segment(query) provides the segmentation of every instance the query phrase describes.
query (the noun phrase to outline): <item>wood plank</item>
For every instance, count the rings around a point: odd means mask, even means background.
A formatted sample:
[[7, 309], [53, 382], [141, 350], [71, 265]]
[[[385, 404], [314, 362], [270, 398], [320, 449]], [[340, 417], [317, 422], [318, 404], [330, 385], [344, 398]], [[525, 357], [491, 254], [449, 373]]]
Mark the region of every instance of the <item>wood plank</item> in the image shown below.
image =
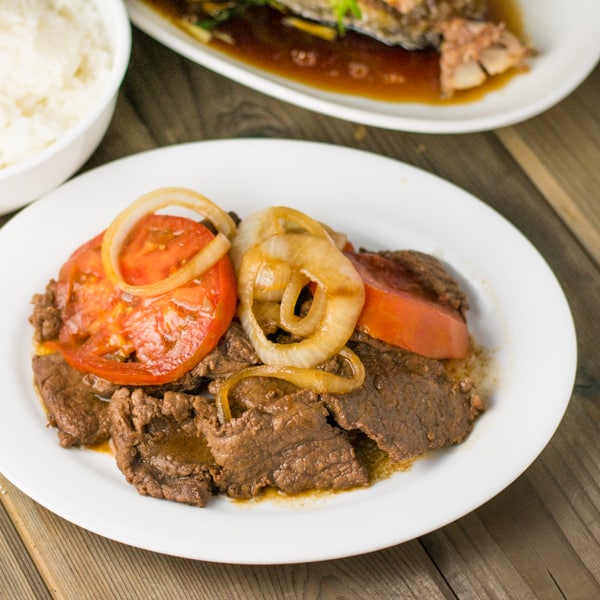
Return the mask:
[[[42, 600], [51, 596], [33, 562], [26, 548], [21, 541], [13, 523], [1, 504], [0, 507], [0, 557], [2, 557], [2, 567], [0, 571], [0, 598], [13, 598], [21, 600]], [[4, 480], [0, 475], [0, 499], [4, 498], [9, 492]]]
[[598, 192], [600, 184], [600, 76], [600, 65], [572, 96], [552, 109], [536, 118], [514, 127], [500, 129], [496, 133], [501, 141], [565, 222], [594, 258], [595, 262], [600, 265], [600, 205], [598, 201]]
[[[539, 597], [551, 599], [600, 597], [600, 590], [597, 531], [592, 521], [584, 523], [582, 517], [591, 513], [569, 505], [568, 497], [556, 497], [556, 478], [550, 477], [544, 458], [540, 458], [528, 472], [498, 496], [474, 513], [443, 529], [426, 536], [423, 543], [453, 589], [461, 596], [466, 584], [478, 587], [476, 598], [520, 598]], [[576, 480], [575, 489], [580, 490], [581, 486]], [[559, 489], [566, 481], [559, 481]]]

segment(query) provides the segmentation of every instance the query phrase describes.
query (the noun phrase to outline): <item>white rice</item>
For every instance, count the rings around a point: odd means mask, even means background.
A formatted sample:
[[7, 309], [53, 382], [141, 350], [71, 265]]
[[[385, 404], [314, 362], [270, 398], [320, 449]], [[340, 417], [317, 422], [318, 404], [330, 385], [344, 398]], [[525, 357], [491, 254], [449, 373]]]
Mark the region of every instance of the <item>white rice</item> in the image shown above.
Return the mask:
[[101, 92], [110, 71], [113, 58], [105, 28], [95, 4], [89, 0], [0, 0], [0, 169], [24, 160], [55, 142], [63, 133], [79, 121]]

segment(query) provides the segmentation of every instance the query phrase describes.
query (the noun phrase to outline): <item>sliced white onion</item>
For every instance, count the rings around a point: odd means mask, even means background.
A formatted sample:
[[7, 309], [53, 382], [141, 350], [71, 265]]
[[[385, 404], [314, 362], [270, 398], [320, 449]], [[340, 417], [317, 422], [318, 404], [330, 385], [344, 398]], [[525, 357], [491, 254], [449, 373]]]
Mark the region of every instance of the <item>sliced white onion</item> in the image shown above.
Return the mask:
[[[105, 273], [116, 287], [131, 294], [141, 296], [156, 296], [181, 286], [198, 277], [209, 269], [228, 252], [231, 246], [230, 239], [236, 234], [236, 226], [231, 216], [206, 197], [192, 190], [179, 187], [165, 187], [153, 191], [140, 197], [119, 214], [110, 225], [104, 235], [102, 246], [102, 260]], [[211, 223], [219, 231], [214, 239], [203, 248], [178, 271], [158, 282], [146, 285], [131, 285], [124, 280], [119, 267], [119, 256], [131, 230], [142, 217], [156, 212], [169, 206], [180, 206], [196, 212]]]
[[254, 307], [254, 313], [258, 323], [262, 330], [267, 332], [267, 335], [274, 332], [280, 328], [280, 303], [273, 301], [265, 301], [261, 302], [255, 302]]
[[[247, 251], [242, 258], [238, 274], [239, 317], [242, 325], [250, 339], [257, 354], [265, 365], [292, 366], [306, 368], [314, 367], [339, 352], [346, 343], [353, 331], [364, 302], [364, 289], [363, 282], [351, 263], [340, 251], [335, 248], [329, 239], [301, 233], [273, 235]], [[292, 269], [300, 271], [307, 279], [316, 283], [326, 296], [325, 307], [312, 335], [297, 342], [282, 344], [269, 341], [254, 314], [254, 283], [263, 264], [273, 261], [286, 261]]]
[[323, 286], [317, 285], [313, 297], [308, 313], [301, 317], [295, 314], [297, 304], [299, 295], [310, 281], [307, 277], [300, 273], [296, 272], [285, 289], [281, 299], [280, 312], [280, 326], [285, 330], [297, 336], [307, 337], [313, 334], [321, 322], [325, 314], [327, 299], [326, 289]]
[[255, 300], [262, 301], [281, 301], [286, 288], [289, 284], [291, 276], [291, 270], [289, 264], [281, 261], [273, 261], [268, 263], [263, 263], [256, 276], [254, 294]]
[[287, 233], [298, 233], [303, 232], [333, 241], [326, 227], [299, 210], [283, 206], [265, 208], [243, 219], [238, 228], [231, 252], [232, 261], [237, 271], [245, 253], [253, 246], [272, 236]]
[[331, 238], [333, 243], [339, 250], [343, 250], [348, 242], [348, 236], [344, 233], [333, 230], [332, 228], [325, 224], [322, 224], [323, 227], [328, 234]]
[[302, 388], [307, 389], [319, 394], [327, 393], [332, 394], [348, 394], [363, 385], [365, 377], [365, 371], [364, 366], [356, 354], [347, 347], [343, 347], [338, 354], [345, 360], [351, 369], [351, 377], [346, 377], [315, 368], [304, 369], [292, 366], [259, 365], [243, 369], [227, 377], [220, 386], [215, 396], [216, 403], [222, 416], [222, 420], [226, 422], [231, 420], [231, 412], [228, 398], [230, 390], [244, 378], [253, 377], [271, 377], [286, 381]]

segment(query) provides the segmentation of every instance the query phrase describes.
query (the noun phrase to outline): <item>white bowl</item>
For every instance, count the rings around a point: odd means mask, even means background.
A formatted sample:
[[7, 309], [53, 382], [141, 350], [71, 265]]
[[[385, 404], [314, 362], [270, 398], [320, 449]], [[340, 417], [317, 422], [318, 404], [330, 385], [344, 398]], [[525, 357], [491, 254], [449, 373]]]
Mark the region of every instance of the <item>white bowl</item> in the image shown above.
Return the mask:
[[0, 214], [11, 212], [35, 200], [60, 185], [76, 172], [91, 155], [100, 143], [112, 119], [119, 89], [128, 67], [131, 49], [131, 28], [127, 13], [122, 0], [90, 0], [96, 3], [99, 12], [103, 19], [113, 51], [113, 63], [103, 91], [86, 112], [77, 124], [69, 129], [54, 143], [24, 160], [0, 169]]

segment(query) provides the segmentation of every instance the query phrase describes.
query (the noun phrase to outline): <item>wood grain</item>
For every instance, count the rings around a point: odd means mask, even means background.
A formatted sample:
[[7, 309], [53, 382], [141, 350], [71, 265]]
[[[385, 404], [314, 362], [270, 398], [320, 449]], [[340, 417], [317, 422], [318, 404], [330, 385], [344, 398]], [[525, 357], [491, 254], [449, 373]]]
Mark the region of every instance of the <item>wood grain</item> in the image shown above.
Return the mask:
[[519, 163], [526, 173], [592, 256], [600, 265], [600, 215], [597, 207], [600, 187], [600, 123], [597, 106], [600, 95], [600, 71], [596, 70], [569, 99], [568, 103], [562, 103], [535, 119], [515, 127], [497, 130], [498, 137]]
[[[0, 598], [17, 598], [25, 600], [29, 599], [34, 600], [47, 598], [51, 596], [33, 562], [27, 549], [23, 544], [16, 530], [15, 525], [3, 507], [0, 507], [0, 556], [2, 556], [2, 568], [0, 572]], [[10, 485], [3, 485], [4, 481], [0, 476], [0, 493], [4, 496], [8, 494]]]

